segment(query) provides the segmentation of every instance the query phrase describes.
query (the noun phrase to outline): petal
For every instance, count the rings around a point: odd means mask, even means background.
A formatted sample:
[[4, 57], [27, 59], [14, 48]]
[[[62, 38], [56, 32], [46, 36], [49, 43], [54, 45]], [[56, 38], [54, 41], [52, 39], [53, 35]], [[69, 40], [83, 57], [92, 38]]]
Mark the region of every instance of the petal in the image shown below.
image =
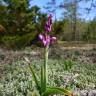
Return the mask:
[[55, 37], [51, 37], [51, 44], [56, 43], [54, 42], [58, 39]]
[[45, 47], [47, 42], [46, 41], [46, 40], [42, 39], [44, 40], [42, 41], [44, 45]]
[[53, 41], [57, 40], [57, 38], [55, 37], [51, 37], [52, 42]]
[[50, 43], [50, 38], [47, 38], [46, 42], [47, 40], [47, 43]]
[[50, 44], [50, 40], [51, 40], [49, 35], [45, 36], [42, 42], [43, 42], [44, 46], [49, 46]]
[[44, 36], [41, 34], [39, 34], [39, 39], [42, 40], [43, 40]]

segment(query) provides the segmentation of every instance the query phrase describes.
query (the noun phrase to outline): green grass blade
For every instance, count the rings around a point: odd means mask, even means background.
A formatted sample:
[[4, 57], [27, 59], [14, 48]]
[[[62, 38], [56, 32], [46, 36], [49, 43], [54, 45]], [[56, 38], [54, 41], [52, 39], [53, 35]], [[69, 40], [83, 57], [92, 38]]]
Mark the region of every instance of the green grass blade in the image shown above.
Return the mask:
[[40, 91], [40, 86], [36, 76], [34, 71], [31, 65], [30, 64], [29, 62], [28, 66], [29, 64], [29, 68], [30, 70], [34, 80], [39, 91]]
[[28, 64], [28, 66], [31, 72], [33, 78], [35, 82], [37, 88], [40, 94], [41, 88], [39, 84], [39, 81], [38, 81], [35, 73], [32, 66], [31, 65], [30, 60], [29, 62], [28, 58], [24, 57], [26, 58], [24, 58], [25, 60]]

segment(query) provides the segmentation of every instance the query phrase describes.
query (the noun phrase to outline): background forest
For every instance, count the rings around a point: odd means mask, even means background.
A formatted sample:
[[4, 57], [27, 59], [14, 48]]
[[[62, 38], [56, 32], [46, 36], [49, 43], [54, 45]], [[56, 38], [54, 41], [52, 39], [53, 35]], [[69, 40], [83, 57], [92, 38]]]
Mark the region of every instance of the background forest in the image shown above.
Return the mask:
[[[38, 34], [44, 32], [44, 24], [46, 20], [48, 12], [54, 14], [54, 20], [52, 30], [52, 34], [53, 34], [58, 37], [59, 40], [66, 41], [76, 41], [94, 43], [96, 42], [96, 17], [94, 16], [95, 17], [91, 20], [86, 20], [87, 16], [84, 20], [84, 18], [82, 18], [83, 11], [85, 12], [86, 16], [93, 10], [95, 11], [95, 0], [73, 0], [74, 1], [66, 0], [61, 1], [60, 5], [56, 3], [56, 0], [49, 0], [47, 4], [43, 7], [46, 11], [47, 12], [42, 12], [39, 6], [35, 5], [33, 7], [31, 3], [35, 1], [33, 0], [0, 0], [0, 45], [3, 45], [9, 48], [13, 48], [14, 47], [18, 48], [28, 46], [34, 43], [35, 41], [35, 44], [38, 40]], [[85, 1], [87, 3], [88, 1], [92, 5], [90, 8], [90, 6], [83, 8], [79, 13], [80, 7], [82, 7], [83, 6], [79, 4]], [[63, 10], [61, 18], [58, 19], [56, 16], [58, 15], [58, 12], [55, 10], [59, 10]]]

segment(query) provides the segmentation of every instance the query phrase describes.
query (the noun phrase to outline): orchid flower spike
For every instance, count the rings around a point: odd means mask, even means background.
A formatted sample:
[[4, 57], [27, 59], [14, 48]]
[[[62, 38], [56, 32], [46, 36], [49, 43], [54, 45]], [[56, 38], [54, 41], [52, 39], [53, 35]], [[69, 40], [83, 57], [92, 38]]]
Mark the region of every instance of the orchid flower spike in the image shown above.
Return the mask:
[[39, 38], [43, 44], [44, 46], [48, 46], [53, 43], [58, 39], [55, 37], [50, 36], [48, 33], [51, 32], [52, 22], [52, 15], [49, 15], [48, 20], [45, 25], [45, 32], [43, 34], [39, 34]]

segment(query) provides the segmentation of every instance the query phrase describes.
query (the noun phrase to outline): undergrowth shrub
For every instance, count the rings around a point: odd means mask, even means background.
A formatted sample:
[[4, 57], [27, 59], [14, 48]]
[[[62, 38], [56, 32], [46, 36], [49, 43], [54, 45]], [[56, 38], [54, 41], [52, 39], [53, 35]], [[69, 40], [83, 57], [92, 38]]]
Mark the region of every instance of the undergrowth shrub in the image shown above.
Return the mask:
[[36, 34], [31, 33], [21, 36], [16, 35], [18, 36], [3, 36], [1, 40], [2, 44], [8, 48], [22, 48], [29, 44], [33, 39], [34, 41], [35, 35]]

